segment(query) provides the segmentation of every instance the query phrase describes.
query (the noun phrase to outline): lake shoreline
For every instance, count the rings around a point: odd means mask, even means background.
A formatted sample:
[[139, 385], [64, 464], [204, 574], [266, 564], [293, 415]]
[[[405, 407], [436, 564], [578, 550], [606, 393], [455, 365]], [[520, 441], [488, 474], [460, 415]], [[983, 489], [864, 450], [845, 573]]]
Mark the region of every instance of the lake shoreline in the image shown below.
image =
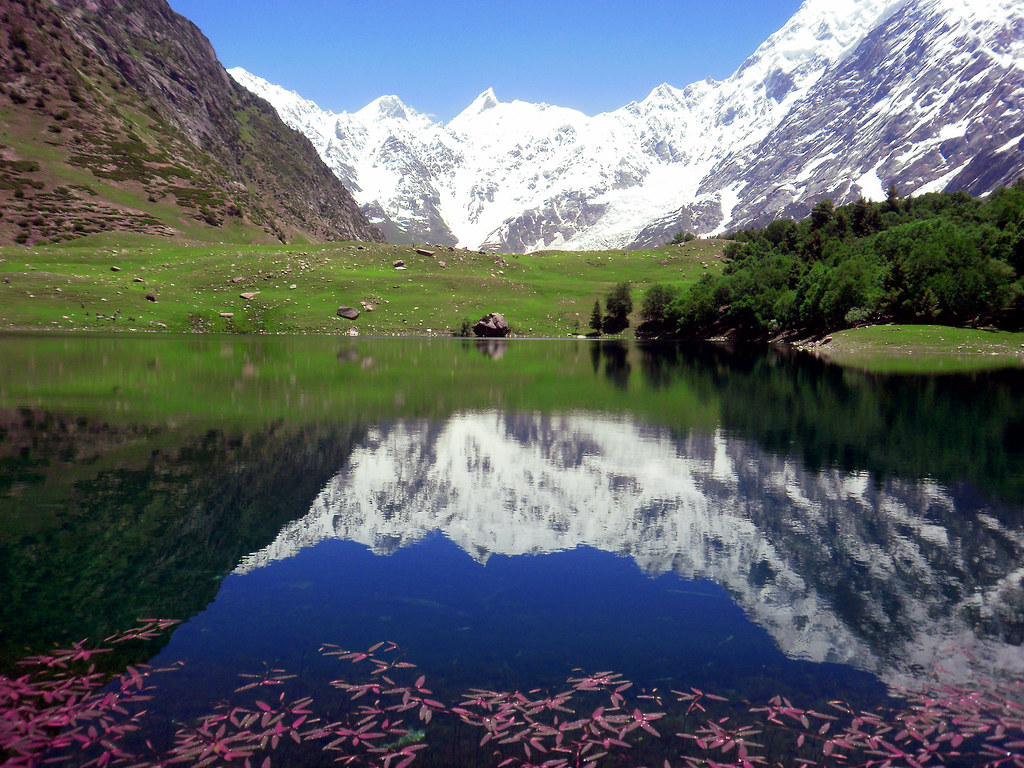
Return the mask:
[[[640, 327], [642, 296], [654, 284], [671, 285], [685, 291], [702, 277], [723, 271], [726, 240], [702, 239], [640, 251], [546, 252], [510, 256], [455, 248], [349, 242], [276, 246], [97, 242], [72, 245], [0, 248], [0, 333], [145, 334], [151, 337], [216, 335], [423, 338], [471, 338], [472, 323], [492, 312], [502, 313], [510, 325], [509, 339], [632, 341]], [[1024, 365], [1024, 333], [891, 324], [843, 330], [818, 339], [778, 339], [774, 345], [800, 349], [845, 366], [882, 371], [937, 372]], [[630, 281], [633, 305], [627, 328], [620, 334], [596, 335], [590, 329], [594, 305], [604, 303], [613, 287]]]
[[260, 338], [264, 337], [394, 339], [448, 339], [465, 342], [556, 342], [575, 341], [683, 344], [747, 344], [793, 350], [811, 355], [843, 367], [879, 373], [955, 373], [1024, 366], [1024, 332], [904, 324], [871, 326], [839, 331], [819, 339], [757, 343], [718, 338], [704, 340], [642, 339], [627, 335], [572, 335], [560, 336], [515, 333], [503, 338], [495, 338], [457, 335], [449, 331], [354, 334], [342, 332], [268, 331], [247, 334], [213, 329], [189, 332], [150, 327], [50, 328], [44, 326], [0, 328], [0, 336], [81, 337], [129, 337], [143, 335], [164, 338]]
[[947, 372], [1024, 366], [1024, 333], [989, 329], [980, 329], [933, 325], [889, 324], [863, 327], [839, 331], [820, 339], [792, 343], [793, 347], [844, 366], [879, 372]]

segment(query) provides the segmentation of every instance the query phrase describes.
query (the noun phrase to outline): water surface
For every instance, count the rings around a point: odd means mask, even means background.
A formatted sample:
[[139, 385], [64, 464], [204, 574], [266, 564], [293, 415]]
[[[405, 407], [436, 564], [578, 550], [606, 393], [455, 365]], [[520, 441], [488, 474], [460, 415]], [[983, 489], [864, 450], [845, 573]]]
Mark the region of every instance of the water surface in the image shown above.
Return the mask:
[[[940, 377], [867, 375], [801, 356], [748, 348], [581, 342], [257, 338], [148, 339], [10, 336], [0, 342], [0, 538], [0, 660], [85, 636], [102, 637], [149, 614], [183, 619], [155, 661], [186, 663], [172, 684], [174, 707], [202, 709], [264, 663], [295, 670], [303, 687], [319, 691], [336, 671], [317, 652], [322, 642], [357, 648], [385, 639], [396, 641], [440, 690], [556, 686], [574, 669], [618, 671], [648, 687], [703, 686], [734, 697], [883, 698], [887, 685], [919, 683], [938, 659], [960, 680], [1022, 672], [1024, 502], [1024, 376], [1017, 370]], [[967, 646], [976, 661], [950, 650]]]

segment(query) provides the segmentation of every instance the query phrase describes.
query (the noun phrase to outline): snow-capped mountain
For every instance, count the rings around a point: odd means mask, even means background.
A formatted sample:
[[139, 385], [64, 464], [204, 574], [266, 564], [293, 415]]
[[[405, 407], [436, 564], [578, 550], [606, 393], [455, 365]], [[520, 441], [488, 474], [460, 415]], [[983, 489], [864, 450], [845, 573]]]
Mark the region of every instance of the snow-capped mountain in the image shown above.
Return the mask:
[[[748, 615], [772, 634], [781, 650], [793, 658], [844, 663], [878, 674], [891, 684], [907, 683], [951, 646], [969, 647], [987, 673], [1024, 673], [1019, 634], [1024, 626], [1024, 533], [1000, 523], [1000, 516], [974, 498], [925, 480], [877, 479], [864, 472], [809, 471], [794, 460], [770, 454], [751, 443], [722, 434], [679, 436], [622, 419], [572, 415], [468, 413], [437, 423], [414, 421], [374, 430], [314, 500], [307, 514], [286, 526], [270, 545], [244, 559], [236, 571], [243, 574], [333, 537], [362, 543], [385, 556], [438, 530], [481, 563], [493, 555], [543, 554], [586, 546], [631, 557], [650, 574], [674, 571], [686, 577], [710, 579], [724, 586]], [[966, 680], [970, 673], [963, 657], [943, 664]]]
[[704, 80], [680, 90], [666, 84], [655, 88], [644, 100], [595, 116], [551, 105], [501, 101], [488, 89], [448, 124], [438, 123], [387, 95], [355, 113], [335, 114], [241, 69], [229, 70], [237, 81], [273, 104], [285, 122], [306, 134], [375, 222], [395, 241], [425, 241], [516, 252], [552, 247], [576, 249], [642, 246], [662, 242], [681, 229], [701, 234], [726, 231], [782, 215], [799, 217], [826, 196], [841, 204], [861, 196], [880, 200], [891, 183], [905, 194], [954, 188], [982, 195], [1024, 174], [1024, 6], [1017, 0], [807, 0], [789, 22], [724, 81]]

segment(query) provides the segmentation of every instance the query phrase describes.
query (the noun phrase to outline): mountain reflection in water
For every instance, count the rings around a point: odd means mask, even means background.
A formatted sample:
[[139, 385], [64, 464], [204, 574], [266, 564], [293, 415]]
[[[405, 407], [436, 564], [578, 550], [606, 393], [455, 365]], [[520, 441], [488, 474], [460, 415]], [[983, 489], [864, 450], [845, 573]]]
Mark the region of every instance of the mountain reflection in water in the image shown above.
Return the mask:
[[316, 498], [307, 515], [285, 526], [274, 542], [243, 559], [235, 573], [248, 573], [330, 538], [359, 542], [378, 555], [389, 555], [438, 531], [483, 565], [493, 555], [539, 555], [586, 547], [627, 556], [650, 575], [673, 572], [688, 579], [709, 579], [722, 586], [792, 659], [847, 664], [878, 675], [889, 684], [908, 684], [940, 658], [955, 675], [966, 676], [967, 656], [946, 657], [951, 647], [968, 647], [988, 672], [1024, 673], [1024, 655], [1020, 651], [1022, 580], [1020, 531], [1008, 530], [976, 500], [926, 480], [875, 480], [866, 471], [808, 470], [795, 460], [767, 452], [752, 443], [724, 434], [679, 436], [627, 420], [579, 414], [549, 415], [491, 412], [456, 415], [443, 422], [405, 421], [373, 430]]
[[13, 666], [19, 656], [85, 637], [101, 638], [150, 614], [184, 619], [156, 663], [182, 659], [194, 690], [232, 690], [238, 673], [274, 663], [301, 671], [303, 685], [328, 680], [337, 670], [314, 668], [320, 642], [349, 646], [395, 639], [434, 681], [442, 674], [450, 687], [556, 685], [573, 666], [614, 670], [661, 687], [701, 684], [751, 699], [808, 692], [827, 698], [886, 682], [913, 682], [952, 646], [968, 646], [979, 662], [970, 670], [963, 655], [942, 660], [959, 677], [1020, 673], [1024, 619], [1021, 565], [1024, 536], [1024, 370], [939, 376], [885, 376], [849, 370], [797, 353], [737, 346], [567, 341], [479, 344], [462, 340], [196, 337], [143, 338], [0, 336], [0, 664]]

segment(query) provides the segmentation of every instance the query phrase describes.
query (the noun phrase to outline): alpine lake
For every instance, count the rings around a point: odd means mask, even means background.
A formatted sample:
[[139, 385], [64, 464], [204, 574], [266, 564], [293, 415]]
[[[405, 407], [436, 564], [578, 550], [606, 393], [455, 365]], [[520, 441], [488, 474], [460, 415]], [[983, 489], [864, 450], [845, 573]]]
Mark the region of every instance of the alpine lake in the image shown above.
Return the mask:
[[[387, 640], [426, 677], [434, 696], [456, 702], [466, 690], [559, 690], [571, 676], [612, 669], [648, 691], [703, 690], [753, 705], [779, 695], [808, 708], [837, 698], [867, 707], [884, 705], [899, 687], [926, 685], [939, 668], [957, 684], [1018, 678], [1024, 664], [1024, 367], [939, 375], [867, 373], [781, 348], [639, 342], [192, 336], [0, 335], [0, 672], [15, 670], [19, 658], [86, 638], [100, 640], [149, 616], [181, 620], [160, 639], [115, 661], [178, 667], [158, 677], [150, 739], [169, 738], [173, 726], [230, 698], [242, 675], [287, 670], [289, 689], [329, 702], [332, 681], [351, 666], [321, 652], [325, 643], [356, 651]], [[416, 765], [450, 764], [426, 749]]]

